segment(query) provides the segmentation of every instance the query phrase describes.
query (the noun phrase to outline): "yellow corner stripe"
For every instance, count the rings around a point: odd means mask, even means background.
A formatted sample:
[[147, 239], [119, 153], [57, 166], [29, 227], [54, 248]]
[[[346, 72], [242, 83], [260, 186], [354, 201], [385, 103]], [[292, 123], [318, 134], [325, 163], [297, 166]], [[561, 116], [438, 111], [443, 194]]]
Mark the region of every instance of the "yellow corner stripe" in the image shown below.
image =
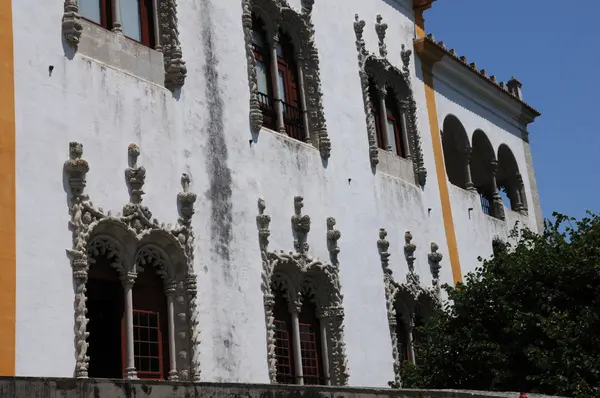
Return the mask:
[[0, 95], [0, 223], [0, 376], [15, 376], [16, 315], [16, 213], [15, 160], [15, 124], [14, 79], [13, 36], [12, 17], [12, 0], [2, 0], [0, 6], [0, 85], [2, 89]]
[[427, 107], [430, 127], [432, 138], [436, 170], [439, 188], [443, 219], [454, 283], [462, 282], [462, 276], [455, 232], [447, 179], [446, 175], [440, 131], [435, 96], [432, 71], [423, 64], [423, 74], [425, 85], [425, 90]]
[[[433, 149], [441, 203], [444, 226], [454, 283], [462, 282], [462, 275], [455, 231], [448, 185], [445, 168], [443, 150], [438, 118], [435, 96], [433, 72], [433, 66], [440, 59], [429, 59], [425, 57], [426, 59], [421, 58], [422, 71], [425, 89], [426, 102], [431, 133], [432, 137]], [[421, 39], [425, 37], [425, 33], [424, 20], [422, 10], [418, 10], [415, 15], [415, 26], [417, 39]]]

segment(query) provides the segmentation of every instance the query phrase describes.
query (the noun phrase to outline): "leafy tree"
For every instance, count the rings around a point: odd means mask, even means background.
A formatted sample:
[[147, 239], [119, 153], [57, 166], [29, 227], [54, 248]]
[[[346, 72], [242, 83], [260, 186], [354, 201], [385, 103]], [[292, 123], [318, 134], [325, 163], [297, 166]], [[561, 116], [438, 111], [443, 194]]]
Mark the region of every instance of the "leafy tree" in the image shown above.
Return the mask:
[[403, 386], [407, 388], [452, 388], [536, 392], [550, 394], [585, 397], [600, 396], [600, 216], [590, 213], [580, 221], [555, 213], [555, 222], [546, 221], [545, 234], [539, 235], [526, 230], [519, 236], [515, 229], [511, 235], [517, 243], [513, 246], [498, 241], [494, 241], [494, 257], [465, 277], [465, 284], [458, 284], [455, 288], [444, 286], [449, 298], [443, 309], [435, 312], [422, 330], [423, 338], [416, 347], [416, 355], [421, 359], [418, 366], [403, 366]]

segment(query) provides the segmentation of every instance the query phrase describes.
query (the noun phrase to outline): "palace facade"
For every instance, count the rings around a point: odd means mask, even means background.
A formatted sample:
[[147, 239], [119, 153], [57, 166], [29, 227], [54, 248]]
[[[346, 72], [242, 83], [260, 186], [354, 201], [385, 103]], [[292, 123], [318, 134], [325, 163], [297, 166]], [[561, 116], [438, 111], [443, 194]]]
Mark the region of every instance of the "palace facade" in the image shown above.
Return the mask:
[[419, 327], [443, 298], [440, 285], [457, 283], [492, 253], [492, 240], [506, 238], [515, 225], [541, 231], [542, 217], [526, 127], [540, 114], [523, 100], [522, 83], [514, 78], [504, 83], [425, 32], [423, 14], [435, 0], [18, 0], [1, 4], [2, 94], [0, 157], [2, 244], [0, 298], [0, 376], [152, 379], [386, 387], [390, 381], [399, 382], [402, 361], [414, 361]]

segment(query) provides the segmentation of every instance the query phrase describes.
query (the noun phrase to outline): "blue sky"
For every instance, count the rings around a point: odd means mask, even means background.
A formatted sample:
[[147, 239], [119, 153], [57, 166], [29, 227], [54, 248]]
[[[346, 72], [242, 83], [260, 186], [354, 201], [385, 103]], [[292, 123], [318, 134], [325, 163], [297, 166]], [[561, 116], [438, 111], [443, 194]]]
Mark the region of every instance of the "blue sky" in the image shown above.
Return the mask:
[[534, 164], [544, 217], [548, 218], [554, 210], [580, 218], [587, 209], [600, 214], [600, 130], [594, 121], [600, 114], [600, 103], [597, 96], [600, 91], [600, 20], [600, 0], [582, 0], [570, 2], [554, 0], [439, 0], [425, 14], [427, 33], [434, 33], [436, 40], [443, 40], [449, 48], [456, 48], [458, 55], [463, 55], [501, 80], [506, 81], [513, 75], [523, 82], [523, 94], [526, 101], [543, 113], [529, 128]]

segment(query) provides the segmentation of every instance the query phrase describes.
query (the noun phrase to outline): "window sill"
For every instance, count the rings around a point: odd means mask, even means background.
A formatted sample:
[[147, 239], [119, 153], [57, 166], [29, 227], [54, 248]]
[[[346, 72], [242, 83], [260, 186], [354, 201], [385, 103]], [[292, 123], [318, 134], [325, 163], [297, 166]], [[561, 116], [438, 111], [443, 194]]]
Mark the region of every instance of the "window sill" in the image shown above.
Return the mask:
[[78, 48], [78, 52], [82, 55], [156, 84], [164, 86], [165, 80], [165, 74], [163, 56], [161, 52], [152, 49], [121, 34], [115, 33], [84, 19], [80, 20], [83, 29]]
[[414, 184], [415, 180], [412, 160], [406, 159], [399, 156], [390, 151], [384, 150], [378, 147], [378, 154], [379, 162], [377, 166], [377, 170], [386, 174]]
[[319, 152], [319, 149], [314, 146], [313, 144], [304, 142], [280, 133], [276, 131], [263, 126], [261, 129], [261, 131], [267, 132], [273, 135], [279, 139], [286, 143], [292, 143], [296, 144], [301, 147], [305, 147], [305, 148]]

